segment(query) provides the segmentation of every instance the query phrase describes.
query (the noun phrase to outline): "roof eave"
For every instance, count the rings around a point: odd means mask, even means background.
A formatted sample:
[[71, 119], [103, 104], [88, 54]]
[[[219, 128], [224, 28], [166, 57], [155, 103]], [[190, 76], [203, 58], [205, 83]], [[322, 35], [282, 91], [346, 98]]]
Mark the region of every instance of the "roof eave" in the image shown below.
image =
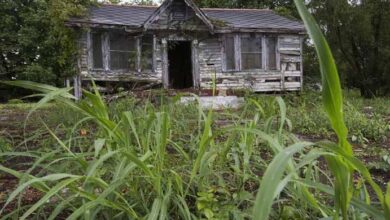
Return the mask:
[[114, 28], [116, 29], [125, 28], [127, 32], [130, 29], [134, 29], [131, 31], [138, 30], [142, 30], [143, 28], [143, 26], [139, 25], [134, 25], [118, 24], [102, 23], [98, 23], [90, 21], [76, 20], [78, 21], [72, 20], [74, 21], [69, 21], [65, 22], [65, 25], [69, 27], [76, 27], [93, 28], [97, 28], [110, 29]]
[[215, 33], [235, 33], [239, 32], [244, 33], [274, 33], [291, 34], [295, 34], [306, 35], [307, 33], [305, 29], [300, 29], [280, 28], [258, 28], [232, 27], [218, 28], [218, 26], [215, 30]]

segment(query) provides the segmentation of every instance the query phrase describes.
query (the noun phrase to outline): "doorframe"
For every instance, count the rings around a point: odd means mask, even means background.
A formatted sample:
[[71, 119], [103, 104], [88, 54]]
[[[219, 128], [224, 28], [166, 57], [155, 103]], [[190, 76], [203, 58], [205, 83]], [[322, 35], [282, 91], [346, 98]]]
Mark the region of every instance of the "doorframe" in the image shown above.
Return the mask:
[[169, 89], [170, 88], [169, 81], [169, 70], [168, 43], [170, 41], [187, 41], [191, 43], [191, 51], [192, 55], [191, 59], [192, 65], [192, 70], [193, 88], [197, 89], [200, 88], [200, 79], [199, 58], [199, 44], [197, 39], [190, 39], [183, 37], [175, 37], [177, 36], [173, 37], [162, 38], [161, 43], [162, 41], [162, 66], [163, 64], [162, 73], [162, 79], [163, 85], [165, 89]]

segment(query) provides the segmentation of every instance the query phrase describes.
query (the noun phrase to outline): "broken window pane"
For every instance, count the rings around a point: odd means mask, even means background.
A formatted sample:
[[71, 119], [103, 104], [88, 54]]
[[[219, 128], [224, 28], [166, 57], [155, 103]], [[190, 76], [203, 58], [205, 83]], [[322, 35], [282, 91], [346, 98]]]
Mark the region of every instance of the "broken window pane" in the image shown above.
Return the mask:
[[125, 34], [111, 33], [110, 36], [110, 64], [111, 70], [135, 70], [136, 68], [137, 53], [136, 48], [136, 39]]
[[93, 61], [92, 59], [94, 69], [102, 69], [103, 67], [103, 62], [102, 43], [102, 35], [99, 33], [93, 33], [92, 36], [92, 45]]
[[268, 61], [268, 69], [271, 70], [277, 70], [276, 56], [277, 46], [277, 38], [275, 37], [269, 37], [267, 41]]
[[235, 52], [234, 41], [234, 37], [226, 37], [225, 40], [225, 52], [226, 62], [225, 60], [226, 66], [226, 70], [234, 70], [236, 69], [235, 60]]
[[262, 67], [262, 38], [260, 37], [253, 36], [249, 37], [245, 37], [241, 38], [241, 55], [242, 69], [245, 70], [261, 69]]
[[153, 36], [151, 35], [147, 35], [142, 38], [142, 50], [141, 63], [142, 71], [153, 71]]

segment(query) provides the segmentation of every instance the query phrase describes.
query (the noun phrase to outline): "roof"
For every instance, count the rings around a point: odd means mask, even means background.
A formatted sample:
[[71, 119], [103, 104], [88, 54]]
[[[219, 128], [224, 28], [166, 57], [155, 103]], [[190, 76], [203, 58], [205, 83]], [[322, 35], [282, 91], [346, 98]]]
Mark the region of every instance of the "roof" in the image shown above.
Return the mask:
[[[205, 13], [210, 20], [216, 20], [224, 23], [225, 28], [234, 29], [280, 29], [294, 31], [304, 31], [304, 26], [301, 22], [284, 17], [277, 14], [271, 10], [265, 9], [232, 9], [210, 8], [202, 8], [201, 10]], [[91, 7], [88, 16], [84, 18], [74, 18], [69, 21], [72, 23], [83, 23], [107, 25], [117, 25], [133, 27], [142, 27], [146, 20], [156, 11], [158, 7], [150, 6], [136, 6], [114, 5], [105, 5]]]

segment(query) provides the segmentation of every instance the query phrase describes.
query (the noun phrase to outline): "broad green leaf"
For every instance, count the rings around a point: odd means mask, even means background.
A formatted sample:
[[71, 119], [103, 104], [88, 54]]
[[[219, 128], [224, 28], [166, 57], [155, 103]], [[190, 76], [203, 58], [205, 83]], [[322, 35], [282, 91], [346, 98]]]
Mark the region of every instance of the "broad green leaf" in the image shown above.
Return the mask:
[[275, 156], [273, 160], [269, 165], [262, 179], [259, 191], [256, 197], [253, 213], [253, 219], [262, 219], [264, 220], [269, 219], [269, 216], [273, 202], [276, 197], [276, 192], [280, 190], [279, 182], [280, 183], [284, 173], [292, 156], [296, 153], [307, 147], [312, 146], [312, 143], [303, 142], [295, 144], [285, 149]]
[[347, 140], [348, 131], [344, 121], [342, 90], [337, 68], [330, 48], [320, 28], [313, 17], [309, 12], [302, 0], [294, 0], [298, 10], [309, 34], [314, 43], [317, 53], [319, 59], [322, 79], [323, 91], [323, 96], [324, 106], [333, 127], [339, 139], [341, 145], [348, 153], [352, 154], [352, 149]]
[[[15, 86], [27, 89], [29, 89], [34, 91], [38, 91], [44, 93], [49, 93], [55, 91], [57, 91], [59, 88], [44, 84], [34, 82], [30, 81], [0, 81], [0, 83], [7, 84], [5, 85]], [[76, 98], [72, 95], [69, 93], [61, 93], [60, 95], [65, 98], [75, 100]]]

